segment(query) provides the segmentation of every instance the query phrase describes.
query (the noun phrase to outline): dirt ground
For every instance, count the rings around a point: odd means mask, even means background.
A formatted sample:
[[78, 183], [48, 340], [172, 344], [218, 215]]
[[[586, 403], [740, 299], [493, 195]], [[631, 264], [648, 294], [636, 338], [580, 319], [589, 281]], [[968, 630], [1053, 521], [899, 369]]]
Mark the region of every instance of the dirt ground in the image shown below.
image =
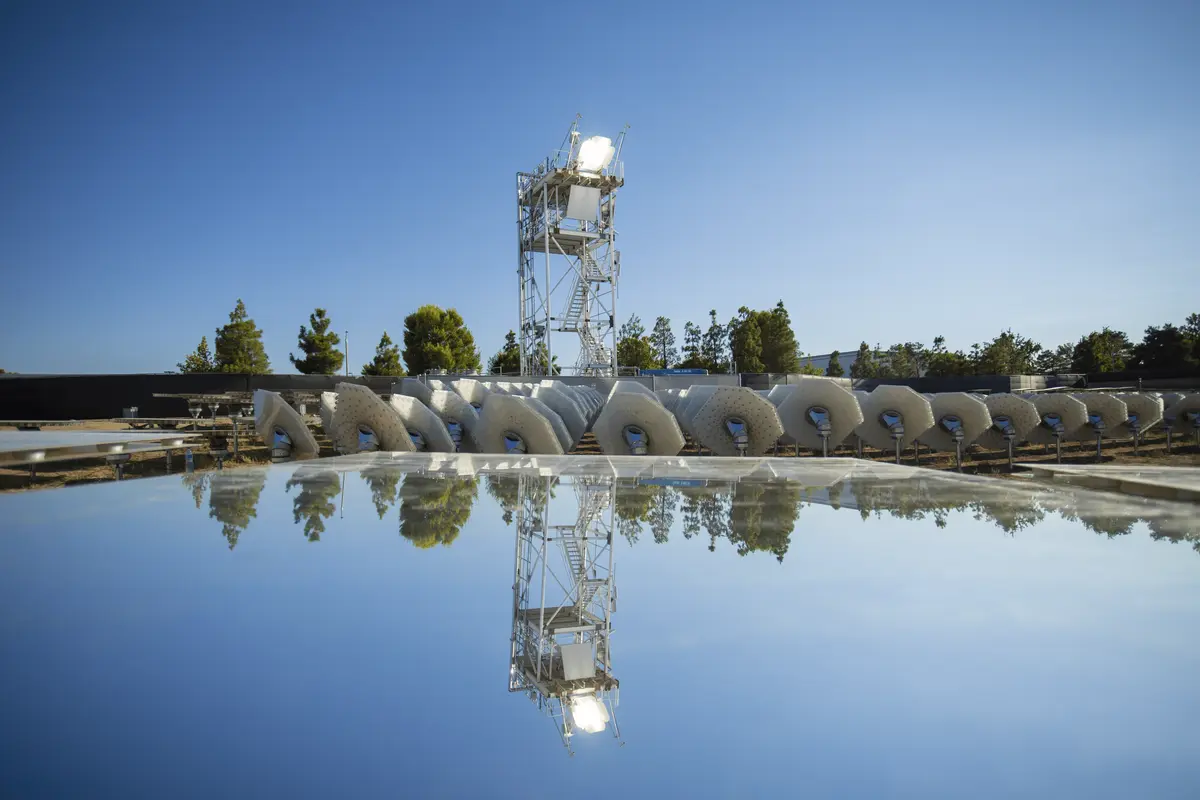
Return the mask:
[[[1193, 437], [1173, 436], [1171, 455], [1165, 452], [1165, 435], [1161, 433], [1143, 440], [1135, 457], [1132, 442], [1105, 441], [1102, 460], [1097, 463], [1094, 443], [1064, 443], [1062, 457], [1063, 464], [1116, 464], [1200, 467], [1200, 451]], [[32, 481], [27, 467], [0, 468], [0, 492], [23, 491], [116, 480], [116, 469], [96, 457], [40, 464]], [[185, 468], [183, 449], [172, 451], [169, 470], [166, 455], [162, 452], [134, 454], [124, 466], [124, 479], [131, 479], [181, 473]], [[970, 448], [964, 456], [963, 473], [1004, 476], [1009, 474], [1006, 453]], [[225, 459], [224, 469], [236, 469], [269, 462], [269, 452], [260, 440], [251, 433], [239, 436], [239, 455]], [[901, 463], [945, 470], [955, 469], [954, 455], [922, 449], [917, 461], [910, 447], [903, 455]], [[1055, 449], [1039, 446], [1023, 446], [1014, 449], [1014, 460], [1023, 463], [1055, 463]], [[206, 436], [192, 444], [195, 470], [204, 471], [217, 469], [217, 459], [208, 452]], [[123, 422], [90, 421], [55, 429], [96, 431], [129, 429]], [[590, 432], [573, 452], [580, 454], [600, 455], [600, 449]], [[867, 448], [863, 456], [869, 460], [892, 463], [895, 459], [894, 452], [886, 453]], [[330, 442], [317, 431], [322, 456], [334, 456]], [[836, 449], [831, 455], [855, 457], [855, 448], [847, 446]], [[779, 457], [795, 457], [796, 447], [779, 448]], [[696, 446], [689, 446], [682, 455], [697, 455]], [[813, 457], [811, 453], [802, 450], [799, 457]], [[181, 428], [181, 432], [192, 430], [189, 426]], [[210, 430], [201, 423], [200, 430]]]

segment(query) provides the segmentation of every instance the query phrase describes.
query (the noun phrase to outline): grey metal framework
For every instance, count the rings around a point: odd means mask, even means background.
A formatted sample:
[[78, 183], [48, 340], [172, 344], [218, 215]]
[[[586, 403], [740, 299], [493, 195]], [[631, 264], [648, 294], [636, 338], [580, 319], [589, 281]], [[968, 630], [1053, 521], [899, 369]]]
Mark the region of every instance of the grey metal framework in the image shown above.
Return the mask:
[[558, 479], [521, 474], [518, 490], [510, 659], [509, 692], [524, 692], [542, 712], [553, 720], [569, 753], [573, 753], [570, 739], [580, 731], [574, 705], [581, 698], [593, 697], [604, 705], [615, 738], [620, 736], [615, 711], [619, 701], [619, 683], [613, 674], [610, 639], [616, 602], [613, 565], [613, 510], [614, 481], [610, 478], [573, 478], [579, 516], [570, 524], [550, 524], [550, 501]]
[[[617, 137], [612, 161], [601, 168], [589, 172], [580, 160], [581, 140], [577, 117], [559, 149], [530, 172], [517, 172], [519, 319], [522, 376], [549, 374], [554, 360], [551, 332], [576, 333], [580, 348], [573, 370], [580, 375], [616, 375], [616, 302], [621, 257], [615, 247], [615, 202], [617, 191], [623, 184], [623, 165], [619, 157], [628, 125]], [[569, 209], [583, 217], [568, 217]]]

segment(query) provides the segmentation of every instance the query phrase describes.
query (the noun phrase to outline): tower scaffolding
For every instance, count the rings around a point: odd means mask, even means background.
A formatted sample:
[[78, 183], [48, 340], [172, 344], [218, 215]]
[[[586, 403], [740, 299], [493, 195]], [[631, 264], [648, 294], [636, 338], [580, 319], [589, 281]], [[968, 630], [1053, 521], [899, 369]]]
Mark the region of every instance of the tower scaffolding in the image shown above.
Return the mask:
[[517, 172], [518, 235], [519, 329], [521, 375], [547, 375], [553, 372], [552, 332], [575, 333], [580, 346], [573, 370], [580, 375], [617, 375], [616, 334], [616, 305], [621, 257], [615, 246], [615, 198], [624, 181], [620, 154], [628, 126], [618, 134], [615, 144], [605, 137], [581, 138], [578, 115], [559, 149], [532, 172]]
[[620, 737], [615, 711], [619, 701], [619, 682], [613, 675], [610, 639], [616, 602], [613, 565], [613, 478], [574, 478], [578, 515], [570, 524], [551, 524], [549, 505], [555, 478], [521, 474], [518, 479], [509, 692], [523, 692], [554, 722], [568, 753], [572, 753], [571, 738], [579, 732], [595, 733], [604, 730], [611, 721], [613, 736]]

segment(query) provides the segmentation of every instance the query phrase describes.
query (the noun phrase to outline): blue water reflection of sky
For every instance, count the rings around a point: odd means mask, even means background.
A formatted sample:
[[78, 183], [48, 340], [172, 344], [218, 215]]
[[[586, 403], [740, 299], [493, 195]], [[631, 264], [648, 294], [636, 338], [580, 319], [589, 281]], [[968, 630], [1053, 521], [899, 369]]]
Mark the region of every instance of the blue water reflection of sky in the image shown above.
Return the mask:
[[1200, 705], [1200, 555], [1185, 545], [1151, 541], [1140, 523], [1132, 534], [1110, 539], [1053, 516], [1011, 538], [990, 523], [953, 511], [946, 527], [805, 505], [782, 565], [769, 552], [739, 556], [729, 542], [682, 538], [677, 523], [667, 544], [619, 542], [613, 646], [623, 748], [608, 733], [577, 737], [569, 759], [551, 723], [524, 697], [507, 693], [514, 529], [482, 486], [469, 521], [452, 546], [419, 549], [400, 535], [396, 506], [379, 520], [362, 477], [348, 474], [345, 498], [317, 542], [307, 542], [280, 474], [272, 474], [234, 551], [176, 478], [0, 497], [0, 560], [0, 793], [9, 796], [179, 797], [358, 796], [617, 796], [1194, 797], [1200, 794], [1200, 743], [1194, 728]]

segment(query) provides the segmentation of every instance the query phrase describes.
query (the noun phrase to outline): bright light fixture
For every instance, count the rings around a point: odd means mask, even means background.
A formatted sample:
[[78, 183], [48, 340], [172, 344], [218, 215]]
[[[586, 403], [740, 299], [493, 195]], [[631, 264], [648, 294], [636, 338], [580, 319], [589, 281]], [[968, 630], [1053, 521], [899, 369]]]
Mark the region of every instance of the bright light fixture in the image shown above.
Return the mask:
[[609, 712], [600, 699], [594, 694], [589, 692], [571, 696], [570, 709], [574, 727], [587, 733], [597, 733], [604, 731], [610, 718]]
[[596, 136], [586, 139], [580, 146], [579, 153], [577, 159], [577, 171], [588, 173], [598, 173], [610, 164], [615, 154], [615, 150], [610, 139], [602, 136]]

